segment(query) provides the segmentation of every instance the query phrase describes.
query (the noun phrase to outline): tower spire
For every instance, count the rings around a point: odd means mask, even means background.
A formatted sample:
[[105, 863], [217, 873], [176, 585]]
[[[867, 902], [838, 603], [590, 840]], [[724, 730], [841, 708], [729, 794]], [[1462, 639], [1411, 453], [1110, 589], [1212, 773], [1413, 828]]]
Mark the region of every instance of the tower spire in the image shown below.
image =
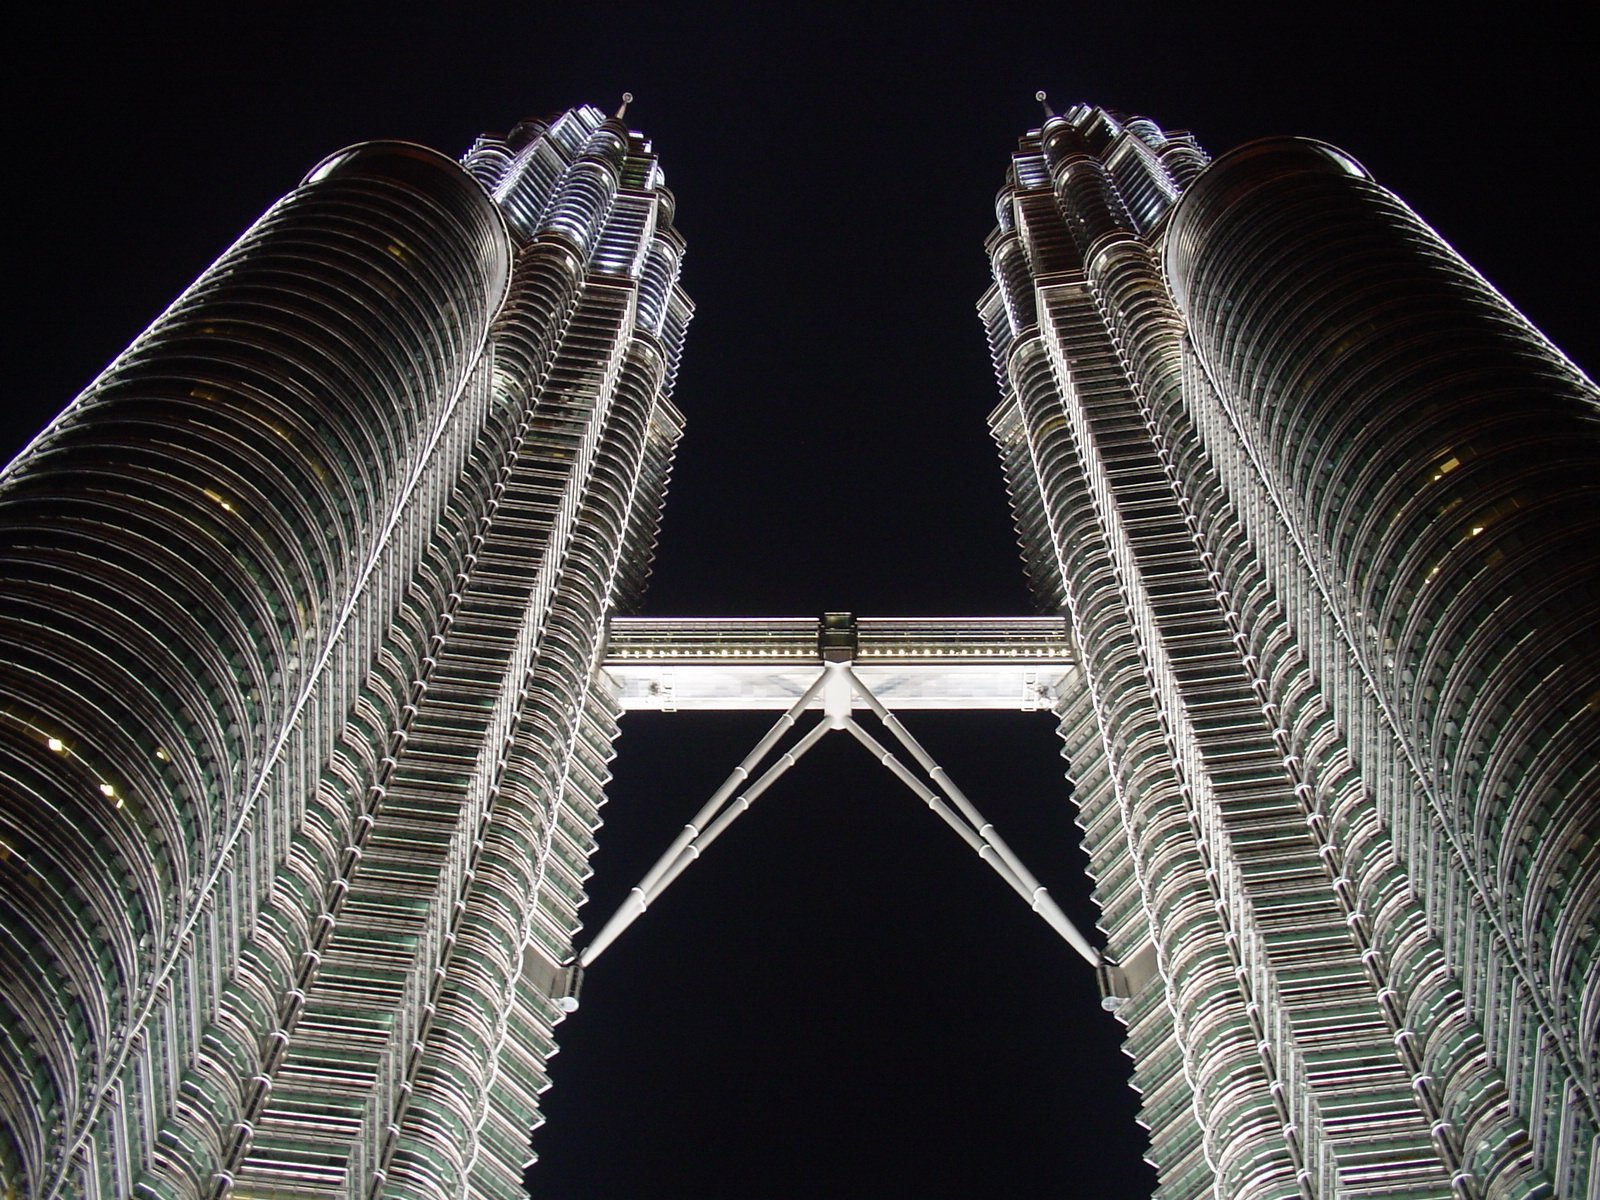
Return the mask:
[[1041, 89], [1036, 91], [1035, 98], [1041, 105], [1047, 118], [1052, 118], [1058, 115], [1050, 104], [1046, 90]]
[[627, 106], [633, 101], [634, 97], [632, 93], [626, 91], [622, 93], [620, 106], [614, 115], [614, 119], [620, 120], [625, 117]]

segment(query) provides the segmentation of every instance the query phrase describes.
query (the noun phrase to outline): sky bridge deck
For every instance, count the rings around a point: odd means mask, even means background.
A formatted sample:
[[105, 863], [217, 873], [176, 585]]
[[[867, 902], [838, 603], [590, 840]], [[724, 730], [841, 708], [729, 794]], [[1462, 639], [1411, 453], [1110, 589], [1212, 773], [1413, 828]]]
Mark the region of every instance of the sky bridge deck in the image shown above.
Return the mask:
[[826, 654], [848, 655], [857, 676], [891, 709], [952, 709], [1031, 711], [1052, 708], [1071, 685], [1077, 669], [1066, 621], [1062, 617], [856, 618], [845, 613], [822, 617], [730, 618], [613, 617], [601, 670], [607, 674], [625, 711], [730, 710], [787, 710], [817, 676]]

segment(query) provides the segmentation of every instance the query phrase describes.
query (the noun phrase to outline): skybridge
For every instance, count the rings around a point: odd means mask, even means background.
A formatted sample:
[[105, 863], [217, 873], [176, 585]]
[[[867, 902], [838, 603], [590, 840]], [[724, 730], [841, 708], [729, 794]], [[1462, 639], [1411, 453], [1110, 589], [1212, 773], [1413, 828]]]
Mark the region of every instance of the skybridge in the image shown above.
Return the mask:
[[1077, 684], [1077, 667], [1066, 622], [1060, 617], [940, 618], [858, 618], [848, 613], [828, 613], [819, 618], [612, 618], [601, 671], [624, 711], [774, 710], [782, 715], [688, 823], [569, 969], [564, 1005], [575, 1009], [582, 973], [718, 837], [821, 738], [834, 730], [847, 733], [943, 821], [1067, 943], [1096, 970], [1107, 999], [1128, 994], [1124, 972], [1095, 949], [950, 776], [895, 715], [897, 710], [1051, 711]]
[[847, 658], [857, 679], [890, 710], [1049, 710], [1073, 685], [1077, 670], [1064, 617], [906, 618], [860, 617], [834, 612], [819, 618], [724, 618], [706, 619], [613, 617], [602, 670], [610, 678], [624, 711], [787, 710], [813, 681], [827, 656]]

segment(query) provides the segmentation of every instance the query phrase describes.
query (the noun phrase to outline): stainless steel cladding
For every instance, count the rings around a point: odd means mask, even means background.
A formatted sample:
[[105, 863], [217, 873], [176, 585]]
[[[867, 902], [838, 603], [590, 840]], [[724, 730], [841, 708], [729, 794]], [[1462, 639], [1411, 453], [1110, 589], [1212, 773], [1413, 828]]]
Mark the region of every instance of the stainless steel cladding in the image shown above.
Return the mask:
[[616, 708], [594, 677], [606, 615], [642, 588], [680, 419], [667, 396], [690, 306], [675, 282], [682, 249], [654, 158], [641, 136], [587, 107], [478, 145], [463, 166], [417, 146], [372, 142], [333, 156], [273, 207], [14, 462], [0, 487], [4, 563], [0, 623], [8, 665], [0, 757], [6, 790], [0, 948], [0, 1172], [20, 1194], [55, 1196], [370, 1195], [518, 1195], [596, 818]]
[[1089, 688], [1062, 720], [1113, 959], [1158, 963], [1143, 985], [1117, 997], [1165, 1196], [1578, 1196], [1595, 1183], [1600, 850], [1600, 649], [1589, 635], [1600, 616], [1596, 389], [1397, 199], [1341, 151], [1293, 138], [1253, 144], [1209, 164], [1189, 136], [1081, 105], [1021, 140], [989, 246], [997, 283], [981, 305], [1004, 396], [992, 419], [1012, 490], [1026, 561], [1042, 601], [1071, 615]]

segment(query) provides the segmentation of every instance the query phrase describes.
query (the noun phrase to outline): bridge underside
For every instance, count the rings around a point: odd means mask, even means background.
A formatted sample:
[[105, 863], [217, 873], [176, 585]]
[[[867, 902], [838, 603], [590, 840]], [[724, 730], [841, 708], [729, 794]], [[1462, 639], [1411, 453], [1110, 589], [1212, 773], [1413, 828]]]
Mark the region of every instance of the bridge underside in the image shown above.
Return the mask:
[[821, 618], [612, 618], [603, 668], [624, 711], [735, 710], [787, 710], [816, 678], [820, 661], [849, 660], [856, 676], [891, 710], [929, 709], [1034, 711], [1051, 709], [1075, 683], [1077, 673], [1065, 620], [1059, 617], [879, 618], [829, 614]]

